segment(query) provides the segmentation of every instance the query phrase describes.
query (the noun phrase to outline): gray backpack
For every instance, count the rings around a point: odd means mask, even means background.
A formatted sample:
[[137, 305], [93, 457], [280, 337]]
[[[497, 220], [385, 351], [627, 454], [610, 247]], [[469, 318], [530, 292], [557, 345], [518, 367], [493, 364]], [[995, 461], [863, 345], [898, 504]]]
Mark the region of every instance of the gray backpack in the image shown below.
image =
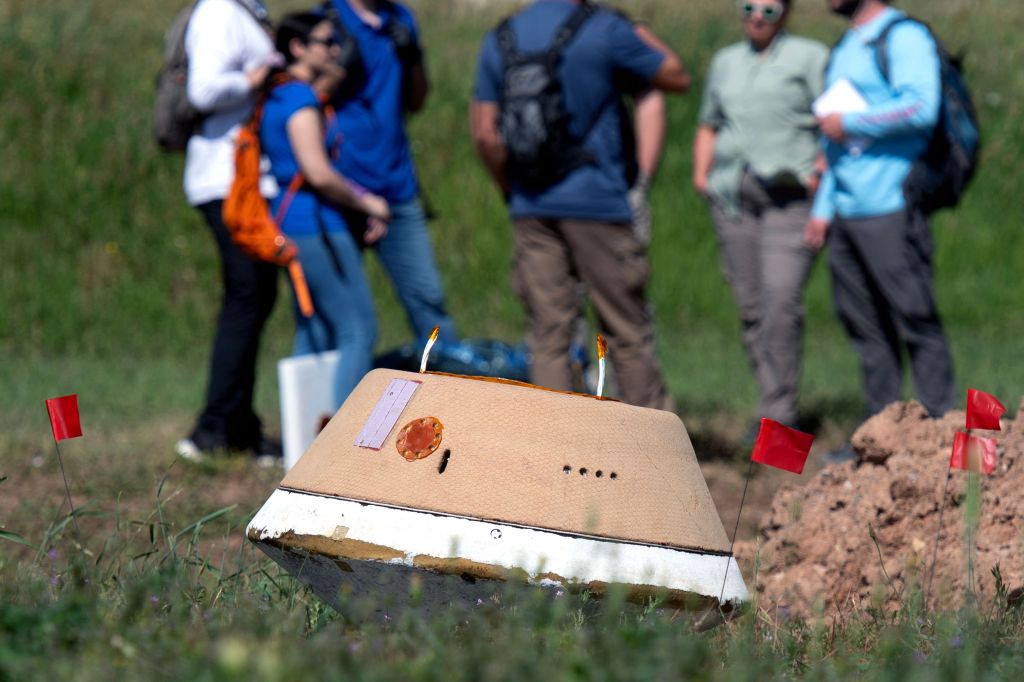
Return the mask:
[[[200, 0], [196, 0], [191, 6], [184, 9], [178, 14], [166, 32], [164, 42], [164, 63], [157, 76], [153, 115], [153, 134], [159, 146], [166, 152], [185, 151], [189, 139], [207, 115], [192, 106], [187, 97], [188, 57], [185, 47], [185, 38], [191, 17]], [[264, 26], [269, 25], [265, 10], [261, 3], [236, 0], [259, 23]]]
[[198, 127], [204, 116], [192, 106], [187, 97], [188, 58], [185, 48], [185, 37], [195, 3], [179, 12], [165, 34], [164, 63], [156, 78], [156, 88], [153, 115], [153, 134], [159, 146], [165, 151], [184, 151], [189, 139]]
[[576, 35], [583, 23], [599, 9], [589, 2], [583, 2], [573, 11], [557, 31], [551, 44], [544, 51], [529, 53], [519, 51], [510, 18], [505, 19], [494, 31], [504, 64], [498, 127], [507, 151], [506, 169], [510, 178], [531, 191], [540, 191], [558, 183], [576, 169], [593, 162], [593, 156], [583, 148], [583, 140], [570, 131], [570, 115], [565, 105], [563, 89], [558, 73], [563, 51]]

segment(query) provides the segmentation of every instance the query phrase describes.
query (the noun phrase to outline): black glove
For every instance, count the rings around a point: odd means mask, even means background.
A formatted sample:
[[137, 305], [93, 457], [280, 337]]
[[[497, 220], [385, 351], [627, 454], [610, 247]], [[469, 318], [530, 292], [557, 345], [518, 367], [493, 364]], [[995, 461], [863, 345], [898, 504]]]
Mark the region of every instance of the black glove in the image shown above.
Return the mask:
[[415, 37], [413, 31], [404, 24], [393, 18], [389, 18], [384, 28], [386, 33], [393, 43], [397, 56], [405, 69], [418, 65], [422, 62], [422, 49]]

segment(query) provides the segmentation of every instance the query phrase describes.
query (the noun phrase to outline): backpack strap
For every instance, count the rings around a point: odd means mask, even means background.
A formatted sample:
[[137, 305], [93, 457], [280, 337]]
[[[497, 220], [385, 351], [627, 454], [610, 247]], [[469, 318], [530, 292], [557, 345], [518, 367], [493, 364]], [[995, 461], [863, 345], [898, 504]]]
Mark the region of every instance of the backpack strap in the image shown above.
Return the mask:
[[[259, 139], [259, 133], [262, 122], [266, 100], [269, 96], [271, 91], [296, 80], [293, 76], [285, 71], [281, 71], [268, 78], [267, 86], [257, 102], [250, 120], [245, 124], [252, 129], [255, 136]], [[274, 217], [274, 222], [280, 225], [287, 213], [295, 194], [304, 186], [305, 180], [301, 171], [297, 171], [291, 181]]]
[[284, 218], [285, 218], [296, 193], [301, 189], [305, 182], [301, 172], [297, 170], [290, 183], [274, 217], [275, 223], [280, 225]]
[[[544, 53], [546, 61], [550, 64], [556, 63], [564, 48], [569, 44], [585, 21], [597, 11], [598, 7], [591, 3], [584, 0], [573, 12], [558, 29], [553, 40]], [[495, 28], [495, 36], [504, 60], [506, 64], [510, 63], [518, 53], [515, 34], [511, 28], [511, 16], [506, 18]]]
[[270, 20], [268, 11], [261, 1], [255, 0], [236, 0], [236, 3], [244, 9], [263, 29], [269, 33], [273, 30], [273, 26]]
[[546, 60], [553, 65], [559, 59], [564, 48], [570, 43], [586, 20], [596, 12], [597, 8], [594, 4], [583, 0], [565, 22], [561, 25], [546, 52]]
[[888, 51], [888, 39], [891, 32], [897, 25], [908, 23], [914, 23], [923, 27], [932, 38], [941, 57], [942, 48], [928, 25], [924, 22], [909, 16], [903, 16], [897, 18], [886, 25], [875, 39], [870, 43], [874, 46], [876, 64], [884, 80], [889, 84], [890, 78], [890, 61]]
[[511, 27], [511, 16], [506, 18], [495, 28], [495, 34], [497, 42], [502, 54], [505, 65], [509, 64], [517, 53], [515, 35]]

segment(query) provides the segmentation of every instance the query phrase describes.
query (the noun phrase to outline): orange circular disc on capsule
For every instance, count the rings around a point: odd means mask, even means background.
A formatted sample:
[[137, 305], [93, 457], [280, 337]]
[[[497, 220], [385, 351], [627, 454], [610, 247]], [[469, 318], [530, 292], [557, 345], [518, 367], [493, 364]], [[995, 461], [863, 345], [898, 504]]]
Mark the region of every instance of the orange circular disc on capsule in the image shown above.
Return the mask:
[[425, 458], [434, 452], [440, 444], [442, 439], [443, 426], [439, 420], [434, 417], [424, 417], [410, 422], [403, 426], [398, 435], [396, 442], [396, 448], [401, 455], [409, 461], [413, 461]]

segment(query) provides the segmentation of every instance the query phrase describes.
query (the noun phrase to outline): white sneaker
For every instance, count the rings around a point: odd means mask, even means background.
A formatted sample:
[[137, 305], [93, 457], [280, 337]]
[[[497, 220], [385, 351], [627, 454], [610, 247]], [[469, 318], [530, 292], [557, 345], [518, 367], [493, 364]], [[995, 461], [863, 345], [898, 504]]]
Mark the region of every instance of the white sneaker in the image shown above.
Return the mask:
[[176, 443], [175, 448], [177, 455], [182, 458], [192, 462], [201, 462], [205, 456], [198, 446], [189, 438], [185, 438], [180, 440]]
[[278, 468], [283, 469], [283, 457], [269, 454], [263, 454], [261, 455], [253, 455], [251, 459], [255, 463], [257, 467], [266, 469], [273, 468]]

